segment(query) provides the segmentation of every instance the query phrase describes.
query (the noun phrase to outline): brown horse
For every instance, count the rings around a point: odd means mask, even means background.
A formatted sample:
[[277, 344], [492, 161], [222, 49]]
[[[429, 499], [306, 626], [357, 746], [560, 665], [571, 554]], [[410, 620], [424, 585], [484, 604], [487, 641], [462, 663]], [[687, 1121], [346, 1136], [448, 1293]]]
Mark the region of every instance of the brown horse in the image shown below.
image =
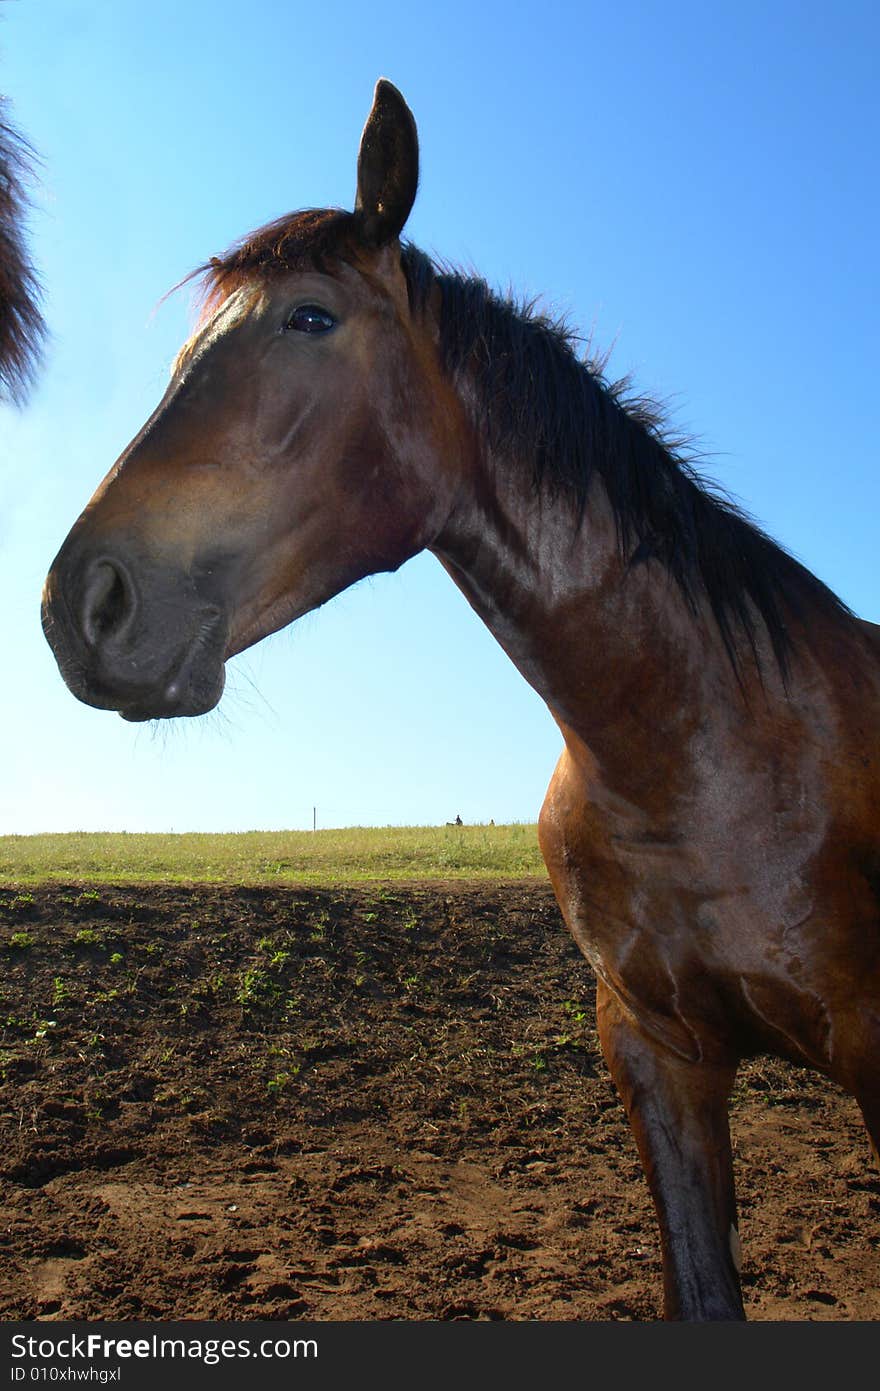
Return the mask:
[[399, 238], [417, 190], [418, 144], [413, 118], [396, 89], [380, 81], [360, 147], [355, 211], [301, 211], [260, 230], [202, 268], [206, 305], [200, 327], [180, 353], [165, 398], [95, 493], [55, 560], [45, 587], [44, 626], [66, 682], [80, 699], [133, 720], [204, 713], [221, 697], [224, 661], [375, 571], [390, 570], [430, 548], [554, 715], [566, 745], [540, 815], [541, 846], [565, 919], [598, 978], [598, 1023], [604, 1053], [629, 1115], [660, 1221], [668, 1318], [742, 1318], [738, 1242], [727, 1106], [739, 1059], [768, 1051], [821, 1070], [855, 1095], [875, 1143], [880, 1135], [880, 764], [874, 746], [880, 699], [880, 629], [857, 619], [829, 590], [702, 481], [648, 406], [627, 401], [554, 323], [495, 297], [483, 282], [444, 271]]
[[26, 249], [24, 235], [25, 196], [23, 187], [31, 174], [32, 150], [5, 118], [4, 103], [0, 97], [0, 399], [23, 402], [35, 370], [44, 333], [44, 327], [39, 308], [39, 286]]

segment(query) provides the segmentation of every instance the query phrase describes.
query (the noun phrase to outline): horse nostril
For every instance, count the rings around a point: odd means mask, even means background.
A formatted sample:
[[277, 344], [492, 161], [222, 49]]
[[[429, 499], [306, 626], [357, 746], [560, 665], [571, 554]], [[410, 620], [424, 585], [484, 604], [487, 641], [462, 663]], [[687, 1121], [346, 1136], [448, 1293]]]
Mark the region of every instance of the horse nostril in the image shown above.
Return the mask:
[[131, 581], [120, 563], [104, 559], [96, 562], [87, 571], [83, 587], [81, 613], [83, 634], [89, 646], [95, 647], [107, 639], [122, 636], [133, 618], [135, 609], [135, 597]]

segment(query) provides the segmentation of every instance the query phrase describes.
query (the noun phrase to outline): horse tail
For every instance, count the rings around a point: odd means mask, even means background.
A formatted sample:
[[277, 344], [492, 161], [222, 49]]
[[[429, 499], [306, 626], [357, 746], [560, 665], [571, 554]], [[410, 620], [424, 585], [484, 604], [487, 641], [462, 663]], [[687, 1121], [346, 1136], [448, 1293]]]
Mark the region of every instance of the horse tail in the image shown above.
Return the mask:
[[33, 150], [7, 119], [5, 98], [0, 97], [0, 398], [20, 404], [24, 400], [38, 364], [45, 335], [45, 326], [40, 308], [41, 288], [28, 254], [25, 237], [26, 185], [32, 176], [35, 157]]

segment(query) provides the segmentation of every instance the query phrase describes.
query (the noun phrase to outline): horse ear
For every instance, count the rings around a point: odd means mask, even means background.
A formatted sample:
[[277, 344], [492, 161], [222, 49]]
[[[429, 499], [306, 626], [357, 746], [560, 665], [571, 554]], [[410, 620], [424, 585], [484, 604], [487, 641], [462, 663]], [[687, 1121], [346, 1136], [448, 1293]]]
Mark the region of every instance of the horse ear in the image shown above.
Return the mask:
[[387, 244], [399, 236], [412, 208], [418, 185], [418, 139], [415, 121], [400, 92], [387, 80], [380, 78], [376, 85], [373, 104], [362, 135], [358, 159], [355, 212], [360, 216], [365, 241], [376, 247]]

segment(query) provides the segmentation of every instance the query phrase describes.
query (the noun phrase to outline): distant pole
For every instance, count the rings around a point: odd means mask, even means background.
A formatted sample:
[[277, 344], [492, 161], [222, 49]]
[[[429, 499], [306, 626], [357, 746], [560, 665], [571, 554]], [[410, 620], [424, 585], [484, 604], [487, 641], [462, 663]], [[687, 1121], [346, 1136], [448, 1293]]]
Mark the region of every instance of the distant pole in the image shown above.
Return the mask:
[[313, 806], [313, 832], [317, 831], [316, 830], [316, 807]]

